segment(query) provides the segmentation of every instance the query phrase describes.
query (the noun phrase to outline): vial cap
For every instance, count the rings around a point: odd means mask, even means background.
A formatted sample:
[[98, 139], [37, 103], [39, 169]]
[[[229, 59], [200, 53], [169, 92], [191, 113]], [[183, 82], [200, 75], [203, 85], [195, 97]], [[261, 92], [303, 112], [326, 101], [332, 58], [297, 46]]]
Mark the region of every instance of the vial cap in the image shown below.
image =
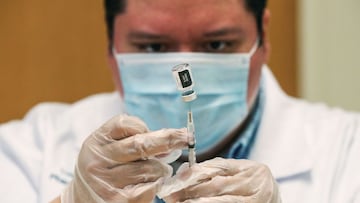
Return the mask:
[[196, 92], [194, 91], [189, 92], [191, 93], [186, 94], [182, 94], [182, 100], [185, 102], [190, 102], [196, 99], [197, 97]]

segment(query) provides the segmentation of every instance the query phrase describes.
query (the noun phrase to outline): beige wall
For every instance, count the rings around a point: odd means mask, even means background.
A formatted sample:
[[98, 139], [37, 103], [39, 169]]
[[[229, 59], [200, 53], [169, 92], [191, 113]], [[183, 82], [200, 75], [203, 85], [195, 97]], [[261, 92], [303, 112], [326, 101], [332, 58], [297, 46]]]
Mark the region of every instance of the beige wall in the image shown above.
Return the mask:
[[[113, 90], [112, 80], [106, 59], [106, 44], [105, 27], [103, 21], [103, 1], [73, 0], [52, 1], [44, 0], [1, 0], [0, 9], [0, 122], [22, 117], [31, 107], [40, 102], [51, 101], [73, 102], [88, 95], [100, 92]], [[284, 89], [292, 95], [297, 95], [296, 58], [296, 0], [269, 0], [269, 6], [273, 16], [270, 25], [270, 37], [273, 53], [269, 63]]]
[[300, 65], [299, 72], [301, 77], [299, 86], [301, 96], [313, 101], [324, 101], [328, 103], [332, 106], [339, 106], [353, 110], [360, 110], [360, 11], [360, 1], [356, 0], [301, 0], [299, 3], [300, 14], [299, 21], [300, 41], [299, 45], [300, 49]]

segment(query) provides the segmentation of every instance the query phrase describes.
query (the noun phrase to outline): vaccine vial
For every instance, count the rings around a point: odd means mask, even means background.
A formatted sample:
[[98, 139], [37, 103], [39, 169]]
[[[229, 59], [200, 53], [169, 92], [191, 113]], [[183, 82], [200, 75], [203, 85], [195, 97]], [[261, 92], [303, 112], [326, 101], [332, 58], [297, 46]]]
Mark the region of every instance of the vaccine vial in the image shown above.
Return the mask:
[[177, 88], [178, 90], [182, 92], [181, 95], [184, 102], [190, 102], [196, 99], [197, 98], [196, 93], [193, 89], [194, 85], [191, 69], [190, 65], [188, 63], [184, 63], [182, 64], [176, 65], [172, 70], [173, 76], [176, 82]]

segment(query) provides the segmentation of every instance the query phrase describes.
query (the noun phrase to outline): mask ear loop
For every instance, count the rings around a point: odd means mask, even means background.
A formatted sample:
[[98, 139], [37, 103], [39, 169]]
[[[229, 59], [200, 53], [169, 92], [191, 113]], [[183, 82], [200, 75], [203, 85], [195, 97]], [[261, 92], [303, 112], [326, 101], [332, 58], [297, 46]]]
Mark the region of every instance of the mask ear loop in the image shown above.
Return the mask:
[[257, 49], [259, 45], [259, 38], [257, 38], [255, 42], [255, 43], [251, 49], [248, 53], [251, 58], [257, 50]]
[[112, 46], [112, 53], [114, 57], [115, 57], [117, 53], [115, 48], [116, 47]]

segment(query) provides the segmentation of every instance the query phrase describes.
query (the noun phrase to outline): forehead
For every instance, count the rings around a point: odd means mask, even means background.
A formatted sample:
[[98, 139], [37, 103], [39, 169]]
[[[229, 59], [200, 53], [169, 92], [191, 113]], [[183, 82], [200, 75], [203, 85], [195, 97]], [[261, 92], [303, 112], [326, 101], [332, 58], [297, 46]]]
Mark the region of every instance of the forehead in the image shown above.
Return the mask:
[[220, 10], [229, 9], [229, 7], [239, 6], [239, 5], [243, 6], [243, 0], [127, 0], [127, 8], [131, 10], [134, 9], [148, 9], [160, 11], [165, 12], [169, 12], [169, 11], [177, 13], [189, 12], [193, 12], [199, 9], [203, 10], [205, 9]]
[[138, 28], [149, 29], [153, 29], [164, 32], [173, 31], [184, 32], [188, 32], [195, 29], [216, 29], [216, 27], [227, 26], [227, 24], [238, 24], [246, 26], [247, 25], [255, 22], [253, 16], [245, 8], [243, 0], [128, 0], [125, 13], [117, 17], [118, 24], [123, 28], [127, 27], [131, 29]]

